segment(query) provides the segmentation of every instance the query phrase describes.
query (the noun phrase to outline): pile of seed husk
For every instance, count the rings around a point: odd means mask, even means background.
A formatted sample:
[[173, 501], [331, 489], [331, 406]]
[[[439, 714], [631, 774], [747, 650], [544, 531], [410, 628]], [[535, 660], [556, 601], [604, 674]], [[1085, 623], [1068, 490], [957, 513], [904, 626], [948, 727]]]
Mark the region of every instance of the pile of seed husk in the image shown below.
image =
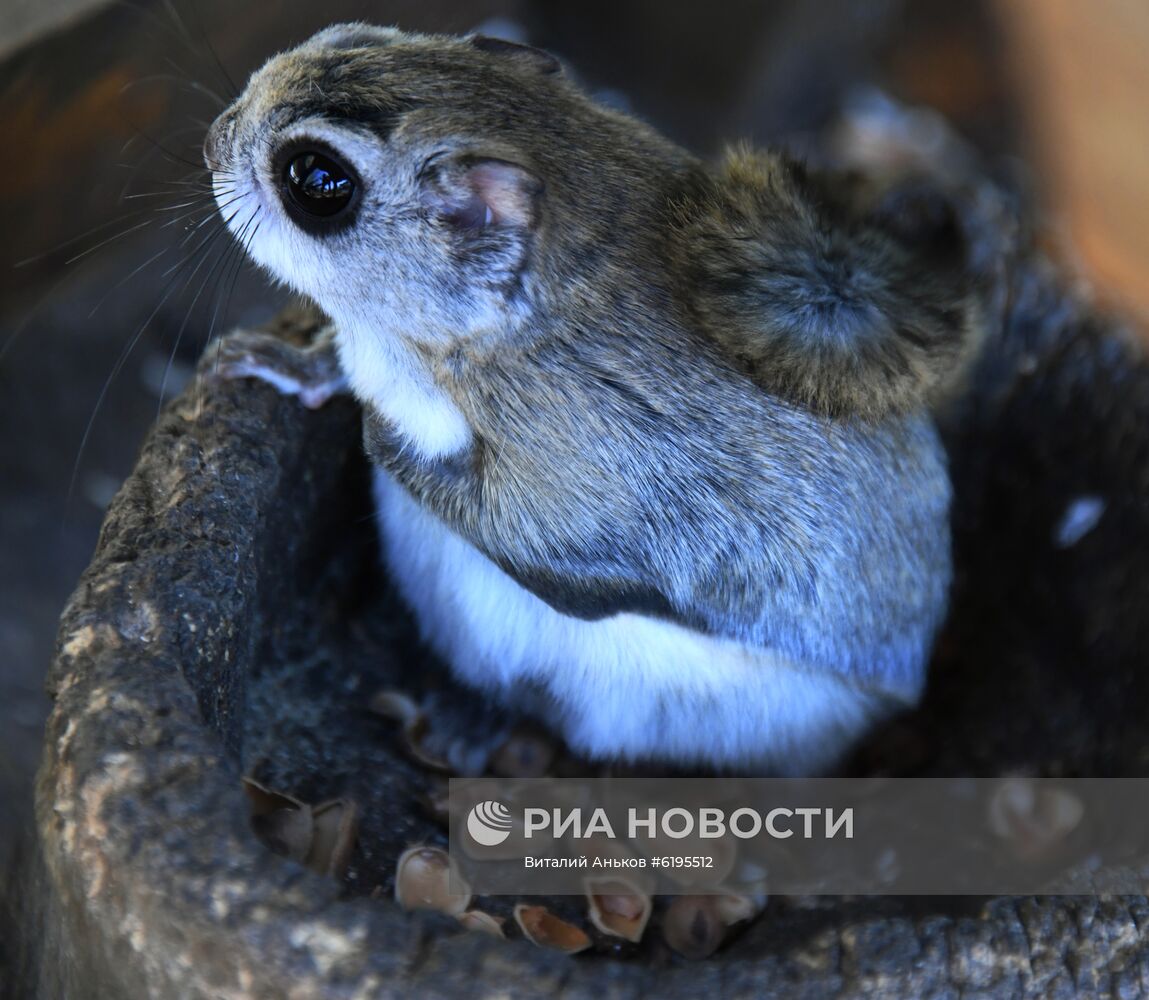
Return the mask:
[[[466, 930], [502, 938], [520, 936], [538, 946], [567, 954], [595, 951], [632, 957], [662, 946], [689, 960], [710, 957], [765, 911], [769, 898], [769, 872], [747, 862], [751, 875], [733, 879], [736, 861], [733, 855], [717, 866], [731, 874], [727, 893], [691, 893], [689, 870], [681, 873], [681, 894], [653, 894], [653, 882], [643, 870], [584, 877], [582, 897], [476, 897], [444, 847], [449, 821], [446, 778], [453, 775], [506, 778], [625, 776], [626, 768], [598, 766], [572, 755], [555, 737], [536, 724], [506, 716], [493, 707], [477, 715], [462, 703], [470, 698], [441, 676], [441, 687], [427, 689], [422, 696], [397, 688], [378, 689], [367, 699], [365, 715], [381, 721], [374, 738], [410, 765], [420, 828], [402, 847], [382, 830], [366, 829], [362, 847], [375, 848], [374, 885], [366, 879], [367, 866], [352, 872], [352, 856], [359, 840], [359, 805], [345, 796], [311, 806], [288, 792], [275, 791], [252, 778], [244, 779], [253, 829], [268, 849], [337, 879], [376, 898], [388, 893], [405, 909], [435, 911], [451, 917]], [[1069, 791], [1044, 789], [1023, 778], [1003, 780], [987, 803], [986, 829], [1010, 847], [1022, 864], [1042, 860], [1063, 845], [1082, 821], [1082, 803]]]
[[[438, 911], [455, 919], [463, 929], [502, 938], [520, 936], [538, 946], [569, 954], [597, 951], [625, 957], [642, 953], [642, 943], [650, 937], [682, 956], [698, 960], [712, 954], [762, 912], [768, 900], [764, 878], [724, 894], [692, 894], [685, 883], [682, 895], [654, 896], [651, 883], [638, 872], [584, 878], [582, 897], [475, 897], [444, 848], [448, 822], [446, 776], [483, 773], [503, 778], [603, 775], [604, 769], [574, 756], [540, 726], [495, 715], [499, 723], [482, 736], [465, 733], [467, 719], [455, 711], [449, 681], [442, 690], [421, 700], [407, 691], [391, 688], [377, 690], [367, 701], [367, 712], [383, 722], [376, 735], [412, 765], [415, 782], [423, 784], [416, 801], [426, 824], [419, 838], [403, 848], [393, 859], [393, 869], [368, 889], [375, 898], [387, 892], [405, 909]], [[359, 805], [344, 796], [311, 807], [289, 792], [274, 790], [251, 777], [244, 779], [253, 830], [270, 850], [364, 889], [360, 869], [352, 870], [353, 849], [381, 832], [358, 827]]]

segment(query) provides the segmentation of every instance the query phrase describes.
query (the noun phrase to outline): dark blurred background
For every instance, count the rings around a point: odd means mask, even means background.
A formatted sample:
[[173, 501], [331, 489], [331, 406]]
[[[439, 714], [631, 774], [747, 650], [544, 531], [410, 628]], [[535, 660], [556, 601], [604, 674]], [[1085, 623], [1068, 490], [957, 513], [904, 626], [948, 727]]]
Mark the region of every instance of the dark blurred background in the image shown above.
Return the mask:
[[698, 152], [713, 152], [730, 140], [795, 141], [833, 121], [844, 107], [876, 102], [879, 94], [939, 111], [1041, 208], [1051, 246], [1102, 296], [1139, 315], [1149, 309], [1149, 120], [1144, 95], [1149, 92], [1149, 5], [1142, 0], [976, 0], [959, 4], [946, 0], [719, 0], [706, 4], [626, 0], [556, 3], [527, 0], [326, 0], [324, 4], [235, 0], [141, 0], [112, 4], [95, 0], [0, 0], [0, 463], [0, 859], [30, 822], [30, 790], [47, 703], [41, 688], [60, 610], [90, 556], [105, 507], [127, 472], [163, 397], [178, 391], [210, 331], [268, 318], [283, 297], [250, 271], [221, 266], [222, 239], [199, 270], [178, 269], [198, 190], [200, 137], [221, 104], [267, 56], [335, 20], [363, 19], [418, 30], [464, 32], [477, 28], [547, 47], [567, 60], [587, 86], [636, 112]]

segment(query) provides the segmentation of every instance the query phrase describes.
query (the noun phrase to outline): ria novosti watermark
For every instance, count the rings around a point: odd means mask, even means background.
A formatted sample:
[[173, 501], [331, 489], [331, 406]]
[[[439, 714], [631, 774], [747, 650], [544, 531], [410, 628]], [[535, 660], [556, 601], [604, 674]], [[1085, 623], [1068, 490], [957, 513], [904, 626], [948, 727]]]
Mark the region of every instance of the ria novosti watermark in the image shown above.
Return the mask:
[[[799, 834], [809, 839], [815, 836], [815, 820], [824, 817], [824, 835], [828, 840], [840, 835], [853, 837], [853, 810], [850, 806], [838, 811], [816, 807], [774, 807], [764, 814], [751, 807], [738, 807], [728, 815], [722, 808], [702, 807], [694, 812], [678, 805], [660, 810], [653, 806], [642, 808], [632, 807], [626, 810], [625, 831], [620, 834], [630, 840], [662, 838], [669, 840], [685, 839], [696, 835], [700, 839], [715, 839], [730, 836], [740, 839], [750, 839], [764, 834], [777, 839], [788, 839], [797, 833], [791, 822], [797, 816], [800, 821]], [[605, 809], [601, 807], [594, 808], [587, 819], [581, 807], [565, 810], [560, 807], [549, 808], [523, 807], [523, 835], [528, 840], [539, 834], [560, 838], [566, 836], [578, 839], [600, 835], [615, 839], [620, 837]], [[508, 836], [511, 816], [504, 805], [489, 802], [473, 808], [471, 813], [477, 821], [482, 819], [482, 806], [498, 806], [507, 818]], [[468, 831], [474, 835], [469, 816]]]
[[552, 779], [506, 780], [482, 778], [450, 781], [451, 853], [460, 874], [477, 893], [579, 893], [585, 877], [623, 871], [640, 876], [652, 891], [701, 893], [760, 892], [798, 893], [975, 894], [1055, 892], [1144, 892], [1149, 880], [1149, 779], [864, 779]]

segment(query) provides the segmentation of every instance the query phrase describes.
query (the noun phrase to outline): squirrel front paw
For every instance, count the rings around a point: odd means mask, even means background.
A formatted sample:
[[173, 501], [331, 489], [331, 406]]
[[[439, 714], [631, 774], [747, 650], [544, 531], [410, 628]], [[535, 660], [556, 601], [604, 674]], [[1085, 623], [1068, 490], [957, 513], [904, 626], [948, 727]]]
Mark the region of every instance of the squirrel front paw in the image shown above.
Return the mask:
[[347, 379], [340, 367], [334, 346], [335, 327], [328, 326], [321, 330], [306, 347], [293, 344], [271, 333], [262, 331], [240, 330], [231, 333], [210, 345], [205, 353], [204, 365], [207, 376], [222, 379], [256, 378], [272, 386], [283, 395], [297, 396], [302, 404], [310, 409], [319, 409], [335, 395], [349, 391]]

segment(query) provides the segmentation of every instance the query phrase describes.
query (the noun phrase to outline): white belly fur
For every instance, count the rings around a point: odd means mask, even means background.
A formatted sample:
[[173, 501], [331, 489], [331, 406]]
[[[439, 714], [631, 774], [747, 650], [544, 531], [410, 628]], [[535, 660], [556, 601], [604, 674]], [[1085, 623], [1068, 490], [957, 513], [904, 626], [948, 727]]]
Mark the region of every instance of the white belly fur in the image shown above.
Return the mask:
[[780, 774], [812, 774], [826, 769], [888, 706], [885, 700], [857, 689], [832, 674], [799, 667], [765, 650], [705, 635], [665, 621], [628, 613], [592, 622], [563, 615], [524, 588], [422, 506], [384, 472], [376, 472], [376, 499], [385, 558], [400, 592], [416, 616], [423, 637], [464, 682], [490, 692], [498, 701], [514, 705], [521, 693], [545, 693], [549, 720], [574, 749], [596, 759], [653, 759], [765, 770]]

